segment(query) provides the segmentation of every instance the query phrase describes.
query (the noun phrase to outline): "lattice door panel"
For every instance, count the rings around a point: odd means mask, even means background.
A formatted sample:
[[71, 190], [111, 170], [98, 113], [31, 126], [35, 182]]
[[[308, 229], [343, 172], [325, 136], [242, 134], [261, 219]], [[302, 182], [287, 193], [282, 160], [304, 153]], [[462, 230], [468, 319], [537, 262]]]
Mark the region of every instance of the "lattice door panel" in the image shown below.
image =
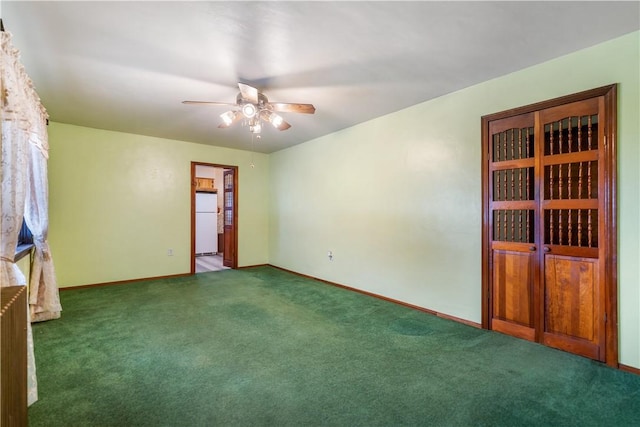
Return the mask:
[[545, 138], [544, 155], [552, 155], [572, 153], [593, 150], [598, 150], [598, 114], [593, 115], [575, 116], [564, 117], [559, 120], [544, 124], [544, 134]]
[[497, 170], [493, 173], [493, 201], [512, 201], [533, 200], [534, 196], [534, 174], [533, 167], [524, 168]]
[[560, 245], [589, 248], [598, 248], [598, 209], [546, 209], [544, 212], [545, 233], [544, 240], [544, 245]]
[[492, 158], [494, 162], [498, 162], [510, 160], [514, 160], [534, 157], [534, 127], [526, 127], [524, 128], [514, 128], [503, 130], [492, 135], [493, 143], [493, 153]]
[[510, 210], [504, 209], [493, 210], [493, 241], [512, 242], [533, 243], [535, 238], [534, 235], [534, 210], [530, 210], [514, 209]]
[[[507, 122], [504, 129], [497, 129], [492, 136], [492, 166], [491, 181], [492, 207], [491, 213], [493, 230], [492, 237], [494, 241], [529, 243], [533, 243], [535, 230], [533, 203], [535, 198], [534, 177], [535, 135], [533, 126], [519, 127], [509, 127]], [[533, 116], [527, 115], [522, 119], [533, 123]], [[517, 119], [514, 124], [521, 121]]]
[[[571, 105], [541, 114], [541, 126], [544, 130], [542, 163], [543, 167], [543, 240], [547, 252], [552, 251], [551, 246], [559, 246], [598, 249], [600, 214], [599, 192], [600, 174], [600, 148], [599, 103], [593, 102], [580, 103], [580, 109], [589, 113], [578, 115], [570, 115]], [[597, 256], [595, 252], [588, 255]], [[552, 250], [557, 253], [558, 248]]]
[[[598, 199], [598, 160], [590, 160], [582, 162], [576, 162], [556, 164], [545, 166], [544, 171], [544, 175], [546, 178], [544, 190], [544, 197], [546, 200], [583, 199]], [[594, 153], [592, 157], [597, 158], [597, 153]]]

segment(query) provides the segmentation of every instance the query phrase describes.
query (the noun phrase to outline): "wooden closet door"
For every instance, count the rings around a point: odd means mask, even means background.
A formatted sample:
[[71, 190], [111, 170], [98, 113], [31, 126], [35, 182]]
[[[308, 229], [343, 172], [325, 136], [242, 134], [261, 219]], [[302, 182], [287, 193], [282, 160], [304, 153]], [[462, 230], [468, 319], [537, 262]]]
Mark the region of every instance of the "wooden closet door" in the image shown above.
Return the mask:
[[526, 114], [492, 122], [489, 127], [490, 142], [489, 153], [489, 234], [492, 265], [491, 274], [491, 325], [492, 329], [530, 340], [535, 340], [535, 294], [539, 281], [537, 251], [538, 246], [536, 217], [538, 216], [538, 209], [535, 197], [536, 192], [535, 171], [535, 155], [537, 148], [534, 127], [534, 114]]
[[542, 342], [547, 345], [599, 360], [605, 360], [605, 292], [603, 275], [605, 255], [600, 245], [601, 237], [606, 234], [603, 217], [605, 209], [601, 183], [604, 176], [604, 134], [601, 113], [604, 109], [604, 97], [600, 97], [539, 111], [539, 129], [544, 138], [539, 150], [543, 187], [540, 197], [542, 227], [539, 238], [543, 241], [542, 264], [544, 275]]
[[483, 117], [483, 327], [537, 342], [617, 366], [617, 326], [616, 155], [615, 144], [616, 114], [616, 86], [612, 85]]

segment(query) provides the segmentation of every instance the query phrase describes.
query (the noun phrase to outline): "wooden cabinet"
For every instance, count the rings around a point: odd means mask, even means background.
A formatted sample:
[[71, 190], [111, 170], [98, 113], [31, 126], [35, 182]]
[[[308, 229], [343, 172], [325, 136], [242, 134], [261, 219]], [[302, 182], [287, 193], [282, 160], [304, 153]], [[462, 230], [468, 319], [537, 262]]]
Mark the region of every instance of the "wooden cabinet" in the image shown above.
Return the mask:
[[615, 202], [615, 85], [483, 118], [483, 325], [488, 328], [615, 365], [617, 361], [617, 312]]
[[1, 426], [27, 426], [27, 317], [26, 286], [21, 286], [0, 287], [1, 295], [0, 299], [1, 333], [0, 362], [1, 367], [0, 422]]
[[212, 178], [195, 178], [195, 183], [196, 191], [207, 192], [217, 192], [217, 191], [214, 184], [214, 179]]

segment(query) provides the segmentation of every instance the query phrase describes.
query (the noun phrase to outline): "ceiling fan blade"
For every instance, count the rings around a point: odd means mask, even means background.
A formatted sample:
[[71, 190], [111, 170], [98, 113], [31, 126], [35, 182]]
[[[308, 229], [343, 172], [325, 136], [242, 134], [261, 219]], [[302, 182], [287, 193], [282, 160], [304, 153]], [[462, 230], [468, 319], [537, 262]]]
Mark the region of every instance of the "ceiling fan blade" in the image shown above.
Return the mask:
[[289, 123], [283, 120], [279, 126], [277, 128], [278, 130], [283, 131], [288, 129], [292, 126]]
[[243, 116], [239, 111], [235, 111], [231, 110], [220, 115], [220, 116], [223, 120], [223, 121], [219, 126], [218, 124], [218, 128], [227, 128], [231, 126], [241, 120]]
[[284, 112], [298, 113], [311, 114], [315, 114], [315, 107], [311, 104], [289, 103], [270, 102], [271, 108], [272, 106], [273, 111]]
[[242, 98], [247, 101], [253, 104], [258, 104], [258, 89], [257, 89], [253, 87], [242, 83], [238, 83], [238, 84]]
[[183, 104], [207, 105], [217, 105], [232, 106], [236, 106], [236, 104], [234, 103], [219, 102], [211, 101], [182, 101]]

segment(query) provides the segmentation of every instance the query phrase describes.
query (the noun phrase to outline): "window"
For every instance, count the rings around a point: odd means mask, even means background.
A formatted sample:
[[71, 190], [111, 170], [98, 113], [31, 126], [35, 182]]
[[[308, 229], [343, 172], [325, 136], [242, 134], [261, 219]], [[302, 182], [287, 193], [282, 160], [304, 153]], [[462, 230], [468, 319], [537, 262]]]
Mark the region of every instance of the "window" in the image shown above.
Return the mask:
[[27, 244], [33, 244], [33, 236], [30, 230], [27, 226], [25, 221], [23, 218], [22, 226], [20, 231], [17, 245], [19, 246]]
[[14, 260], [17, 261], [30, 253], [33, 246], [33, 236], [30, 230], [23, 218], [22, 226], [19, 235], [17, 244], [15, 257]]

